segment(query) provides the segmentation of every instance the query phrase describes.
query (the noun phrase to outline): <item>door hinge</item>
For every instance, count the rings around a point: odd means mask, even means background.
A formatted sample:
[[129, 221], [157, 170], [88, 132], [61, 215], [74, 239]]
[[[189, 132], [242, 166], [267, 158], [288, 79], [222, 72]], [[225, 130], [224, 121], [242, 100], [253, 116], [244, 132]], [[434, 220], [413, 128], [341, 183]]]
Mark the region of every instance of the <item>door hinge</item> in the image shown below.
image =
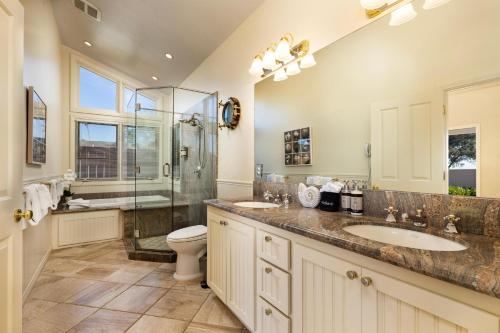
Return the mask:
[[446, 115], [447, 113], [447, 109], [446, 105], [443, 105], [443, 115]]
[[135, 169], [136, 174], [140, 174], [141, 172], [141, 167], [140, 166], [136, 166]]
[[443, 180], [446, 180], [446, 171], [443, 171]]
[[137, 228], [135, 231], [134, 229], [134, 237], [136, 238], [140, 238], [140, 232]]

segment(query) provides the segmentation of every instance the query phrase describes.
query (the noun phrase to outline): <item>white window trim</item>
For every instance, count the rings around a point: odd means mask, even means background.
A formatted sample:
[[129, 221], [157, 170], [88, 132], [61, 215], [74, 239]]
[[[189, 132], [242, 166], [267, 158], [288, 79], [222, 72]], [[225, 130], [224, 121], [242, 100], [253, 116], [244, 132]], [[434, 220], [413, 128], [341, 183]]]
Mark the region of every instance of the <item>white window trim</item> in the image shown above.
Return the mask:
[[[88, 122], [105, 124], [118, 125], [117, 145], [118, 173], [118, 180], [90, 180], [86, 181], [78, 180], [72, 183], [76, 186], [83, 186], [87, 185], [98, 186], [123, 185], [146, 184], [165, 184], [168, 180], [163, 177], [162, 167], [164, 134], [162, 123], [157, 121], [149, 121], [141, 120], [141, 122], [136, 124], [130, 122], [130, 119], [125, 118], [113, 117], [108, 115], [104, 116], [81, 114], [72, 114], [70, 117], [70, 138], [73, 140], [70, 143], [70, 168], [76, 171], [76, 122]], [[147, 126], [159, 128], [159, 152], [158, 179], [150, 180], [126, 180], [122, 179], [122, 161], [123, 139], [123, 125], [134, 126]]]

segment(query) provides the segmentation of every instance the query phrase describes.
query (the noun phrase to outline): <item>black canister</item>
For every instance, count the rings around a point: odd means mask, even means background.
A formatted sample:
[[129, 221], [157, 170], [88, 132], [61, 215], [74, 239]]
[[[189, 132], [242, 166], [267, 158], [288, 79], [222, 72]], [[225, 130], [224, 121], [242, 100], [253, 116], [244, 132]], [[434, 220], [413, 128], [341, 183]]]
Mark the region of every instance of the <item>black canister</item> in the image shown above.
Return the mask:
[[321, 194], [319, 206], [320, 210], [326, 211], [335, 212], [339, 211], [340, 207], [340, 201], [341, 197], [340, 193], [328, 192], [321, 192]]

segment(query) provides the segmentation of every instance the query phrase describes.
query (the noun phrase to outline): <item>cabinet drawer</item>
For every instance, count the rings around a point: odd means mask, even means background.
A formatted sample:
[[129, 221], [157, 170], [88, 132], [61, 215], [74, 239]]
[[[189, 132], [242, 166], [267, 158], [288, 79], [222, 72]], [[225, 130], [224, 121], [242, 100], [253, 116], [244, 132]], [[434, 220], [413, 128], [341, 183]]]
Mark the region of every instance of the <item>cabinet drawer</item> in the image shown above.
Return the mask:
[[258, 325], [257, 330], [258, 333], [290, 333], [290, 319], [284, 315], [271, 305], [262, 299], [258, 297], [257, 312], [257, 321]]
[[263, 259], [283, 269], [288, 271], [290, 268], [290, 241], [284, 238], [259, 230], [257, 236], [257, 254]]
[[260, 259], [257, 264], [257, 289], [259, 295], [278, 309], [285, 314], [289, 316], [290, 290], [290, 275], [287, 273]]

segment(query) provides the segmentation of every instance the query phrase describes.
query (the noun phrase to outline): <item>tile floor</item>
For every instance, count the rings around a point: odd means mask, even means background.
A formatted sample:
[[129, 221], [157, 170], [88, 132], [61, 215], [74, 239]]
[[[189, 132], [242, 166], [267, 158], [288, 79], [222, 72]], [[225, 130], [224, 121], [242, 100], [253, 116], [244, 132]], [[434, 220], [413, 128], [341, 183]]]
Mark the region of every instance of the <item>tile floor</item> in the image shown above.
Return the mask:
[[178, 282], [173, 279], [173, 265], [141, 261], [128, 260], [122, 241], [109, 242], [56, 250], [52, 253], [42, 273], [36, 283], [23, 308], [23, 333], [41, 332], [46, 333], [71, 332], [102, 332], [111, 333], [125, 332], [156, 333], [160, 332], [173, 333], [224, 333], [247, 332], [239, 321], [218, 299], [209, 289], [202, 289], [199, 285], [199, 281], [185, 282]]

